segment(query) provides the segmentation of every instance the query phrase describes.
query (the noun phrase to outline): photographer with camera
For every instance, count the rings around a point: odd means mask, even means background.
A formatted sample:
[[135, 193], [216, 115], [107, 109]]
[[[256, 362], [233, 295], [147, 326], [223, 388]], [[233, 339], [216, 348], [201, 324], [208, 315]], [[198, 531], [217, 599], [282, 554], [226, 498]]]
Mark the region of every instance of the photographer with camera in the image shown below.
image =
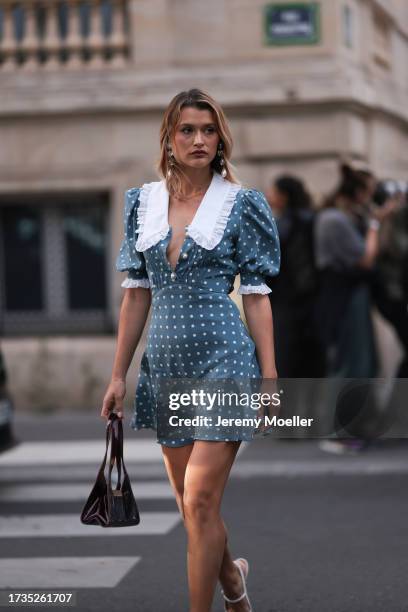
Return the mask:
[[[394, 198], [387, 199], [381, 207], [374, 205], [372, 201], [376, 186], [376, 179], [370, 171], [352, 168], [349, 164], [341, 163], [341, 178], [338, 186], [329, 197], [317, 218], [315, 236], [316, 259], [320, 279], [316, 310], [321, 342], [325, 348], [327, 376], [339, 378], [374, 378], [377, 373], [377, 355], [371, 313], [372, 302], [371, 287], [375, 275], [374, 268], [380, 249], [380, 227], [395, 213], [399, 202]], [[355, 451], [367, 446], [363, 439], [325, 441], [324, 449], [336, 452]]]

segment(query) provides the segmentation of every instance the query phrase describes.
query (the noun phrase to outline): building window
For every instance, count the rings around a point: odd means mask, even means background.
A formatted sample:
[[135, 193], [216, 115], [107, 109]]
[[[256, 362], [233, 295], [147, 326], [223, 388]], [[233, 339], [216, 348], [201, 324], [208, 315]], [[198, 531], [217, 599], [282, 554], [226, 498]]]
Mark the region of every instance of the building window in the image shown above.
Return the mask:
[[47, 196], [39, 202], [26, 197], [7, 201], [3, 197], [0, 202], [0, 281], [1, 331], [6, 334], [91, 333], [110, 331], [107, 296], [107, 207], [104, 198], [87, 195], [83, 197], [74, 196], [58, 202]]
[[373, 11], [373, 56], [375, 63], [385, 68], [389, 68], [391, 65], [391, 29], [389, 19], [385, 12], [376, 7]]
[[353, 15], [352, 10], [350, 6], [346, 4], [343, 7], [342, 18], [343, 28], [343, 41], [345, 46], [349, 48], [353, 48]]
[[79, 208], [65, 208], [63, 216], [63, 230], [66, 259], [69, 264], [66, 268], [67, 282], [67, 303], [70, 311], [96, 309], [106, 309], [105, 248], [105, 242], [104, 217], [101, 210], [95, 207]]
[[5, 310], [11, 312], [34, 311], [38, 312], [44, 309], [45, 305], [44, 298], [44, 280], [42, 272], [42, 263], [41, 248], [43, 239], [40, 215], [36, 211], [25, 206], [17, 207], [5, 207], [1, 214], [2, 230], [2, 242], [4, 246], [4, 267], [3, 271], [5, 291]]

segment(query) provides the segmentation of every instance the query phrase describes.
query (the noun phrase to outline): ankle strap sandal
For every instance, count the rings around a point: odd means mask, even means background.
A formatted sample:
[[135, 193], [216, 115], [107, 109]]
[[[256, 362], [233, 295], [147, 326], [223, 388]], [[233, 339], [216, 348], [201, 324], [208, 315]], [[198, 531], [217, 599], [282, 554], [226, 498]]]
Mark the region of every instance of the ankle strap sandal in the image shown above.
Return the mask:
[[[239, 571], [241, 577], [243, 588], [243, 593], [239, 597], [232, 599], [226, 596], [223, 590], [221, 590], [223, 596], [225, 601], [229, 603], [237, 603], [241, 601], [246, 597], [248, 602], [249, 608], [249, 612], [254, 612], [250, 602], [247, 591], [246, 582], [246, 578], [249, 572], [249, 564], [247, 560], [243, 558], [237, 558], [234, 562]], [[247, 568], [245, 574], [242, 569], [240, 561], [244, 562]]]

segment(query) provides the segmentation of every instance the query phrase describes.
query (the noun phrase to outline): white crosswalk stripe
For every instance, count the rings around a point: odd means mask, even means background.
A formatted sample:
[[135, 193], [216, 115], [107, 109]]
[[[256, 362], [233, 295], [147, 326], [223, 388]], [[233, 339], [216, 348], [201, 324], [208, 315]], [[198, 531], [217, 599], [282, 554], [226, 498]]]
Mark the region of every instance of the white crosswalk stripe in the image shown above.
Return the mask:
[[336, 460], [326, 458], [319, 460], [298, 461], [294, 460], [276, 461], [245, 461], [233, 467], [233, 477], [244, 479], [258, 477], [266, 478], [297, 477], [336, 476], [352, 475], [357, 476], [370, 476], [388, 474], [408, 474], [408, 461], [400, 459], [390, 458], [373, 459], [371, 455], [366, 457], [341, 457]]
[[[80, 522], [80, 510], [90, 493], [105, 451], [104, 440], [73, 440], [75, 441], [25, 442], [0, 456], [0, 538], [3, 542], [3, 553], [12, 551], [14, 542], [27, 549], [27, 557], [0, 557], [0, 589], [113, 588], [131, 571], [144, 561], [136, 545], [134, 556], [120, 556], [120, 544], [115, 547], [116, 556], [91, 556], [93, 539], [119, 537], [118, 541], [138, 536], [158, 537], [168, 535], [181, 521], [180, 513], [173, 508], [159, 507], [174, 498], [165, 470], [160, 447], [155, 440], [126, 440], [124, 447], [124, 456], [136, 500], [150, 500], [155, 502], [154, 510], [141, 511], [141, 521], [139, 525], [121, 528], [102, 528], [98, 526], [85, 525]], [[52, 542], [56, 538], [69, 538], [75, 554], [71, 556], [41, 556], [41, 542]], [[39, 510], [44, 501], [44, 513], [31, 513], [30, 503], [39, 504]], [[78, 511], [67, 512], [66, 502], [78, 504]], [[116, 485], [116, 469], [114, 469], [112, 485]], [[35, 548], [28, 544], [36, 537]], [[40, 552], [35, 556], [35, 549]]]
[[114, 588], [130, 570], [140, 561], [140, 557], [40, 557], [38, 558], [30, 558], [0, 559], [0, 587], [4, 589], [28, 589], [81, 588]]
[[180, 518], [178, 512], [145, 512], [139, 525], [120, 528], [102, 528], [98, 526], [81, 524], [78, 514], [54, 514], [40, 515], [4, 516], [0, 517], [0, 538], [33, 537], [68, 537], [77, 536], [82, 537], [131, 536], [162, 535], [167, 533], [179, 522]]
[[[4, 466], [34, 465], [85, 464], [89, 463], [94, 464], [101, 463], [105, 450], [105, 442], [101, 440], [82, 440], [80, 441], [66, 441], [24, 442], [7, 452], [0, 455], [0, 468]], [[129, 439], [124, 444], [124, 457], [125, 463], [137, 461], [138, 463], [149, 462], [162, 462], [162, 454], [159, 444], [151, 440], [139, 440]]]
[[[86, 499], [90, 492], [90, 484], [84, 484], [27, 484], [13, 483], [5, 485], [1, 489], [1, 500], [4, 502], [30, 501], [31, 502], [54, 501], [81, 501]], [[169, 483], [160, 481], [158, 482], [138, 482], [132, 483], [132, 488], [135, 496], [138, 500], [143, 499], [158, 499], [173, 498], [173, 493]]]
[[[47, 465], [40, 466], [28, 464], [0, 466], [0, 485], [20, 482], [43, 481], [47, 482], [54, 481], [58, 483], [69, 482], [80, 482], [90, 484], [95, 478], [100, 464], [96, 462], [93, 464], [75, 464], [71, 465], [67, 464], [61, 464], [57, 466]], [[154, 462], [142, 463], [134, 463], [126, 462], [126, 466], [132, 483], [142, 479], [165, 479], [167, 478], [163, 463]]]

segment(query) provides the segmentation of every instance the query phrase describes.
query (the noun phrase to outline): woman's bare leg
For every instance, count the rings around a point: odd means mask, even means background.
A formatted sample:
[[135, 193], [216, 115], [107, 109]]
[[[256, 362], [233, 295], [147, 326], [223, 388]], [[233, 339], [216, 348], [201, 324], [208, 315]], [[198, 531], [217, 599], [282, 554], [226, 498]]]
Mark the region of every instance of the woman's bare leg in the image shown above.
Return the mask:
[[[207, 449], [194, 454], [194, 464], [199, 467], [201, 462], [211, 468], [207, 476], [204, 472], [204, 477], [210, 490], [215, 491], [211, 477], [211, 471], [217, 473], [218, 493], [213, 497], [215, 505], [214, 513], [217, 517], [215, 533], [219, 549], [218, 556], [222, 553], [221, 564], [218, 557], [216, 564], [219, 568], [218, 576], [224, 590], [230, 598], [234, 598], [242, 594], [242, 586], [241, 579], [233, 560], [227, 542], [227, 530], [219, 514], [219, 509], [223, 492], [228, 475], [239, 447], [240, 443], [204, 442], [197, 441], [193, 444], [177, 448], [162, 447], [166, 467], [170, 482], [176, 495], [177, 503], [187, 528], [184, 505], [186, 472], [194, 446], [202, 446]], [[242, 612], [247, 610], [247, 604], [245, 600], [236, 604], [230, 604], [228, 610]], [[204, 457], [213, 451], [215, 447], [223, 451], [219, 453], [220, 461], [216, 460], [211, 462]], [[207, 596], [213, 597], [215, 582], [211, 587], [203, 586]], [[193, 562], [192, 589], [196, 590], [194, 575], [194, 558]], [[207, 569], [211, 560], [206, 558], [206, 554], [204, 550], [205, 565]], [[202, 606], [196, 610], [210, 610], [203, 601]], [[202, 583], [203, 579], [199, 571], [198, 582]], [[198, 470], [192, 469], [189, 473], [194, 474]], [[191, 505], [196, 505], [194, 500]], [[194, 516], [198, 512], [193, 512]]]
[[169, 480], [174, 492], [177, 504], [184, 521], [184, 509], [183, 505], [184, 487], [184, 481], [187, 464], [191, 453], [193, 449], [194, 443], [191, 444], [174, 448], [161, 445], [165, 465]]

